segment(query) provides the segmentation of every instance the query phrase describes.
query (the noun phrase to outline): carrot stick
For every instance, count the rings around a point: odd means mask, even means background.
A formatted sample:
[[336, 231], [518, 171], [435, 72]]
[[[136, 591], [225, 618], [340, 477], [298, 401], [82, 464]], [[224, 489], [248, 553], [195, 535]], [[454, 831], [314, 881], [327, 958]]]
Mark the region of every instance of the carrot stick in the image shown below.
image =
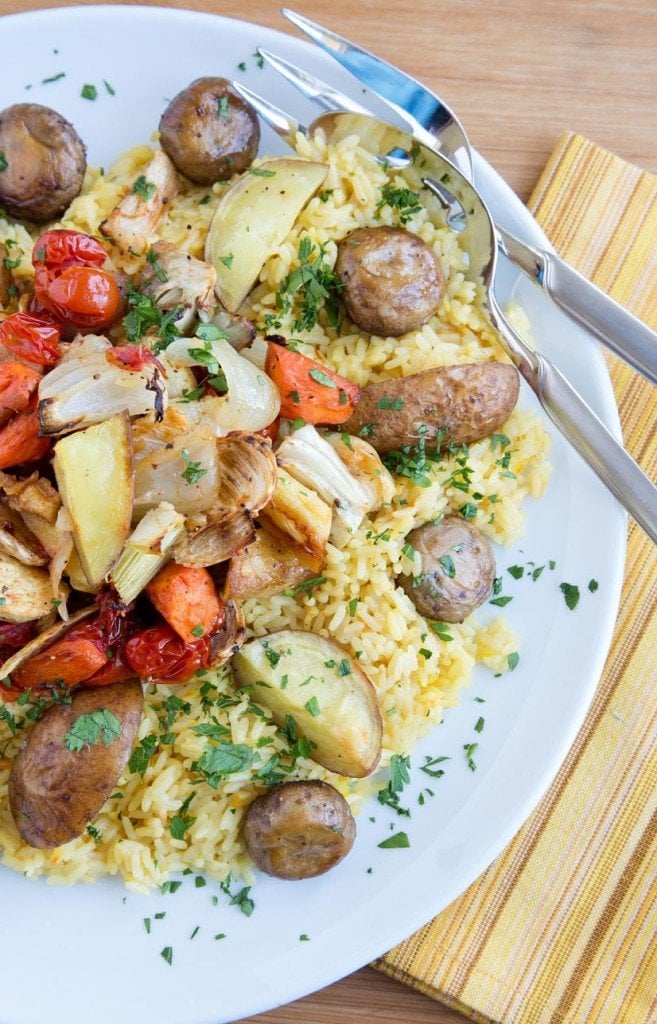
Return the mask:
[[360, 398], [361, 388], [323, 365], [279, 344], [269, 342], [264, 372], [274, 381], [281, 395], [281, 416], [290, 419], [301, 418], [311, 424], [337, 425], [348, 420]]
[[34, 461], [41, 458], [48, 452], [51, 443], [49, 438], [38, 437], [39, 426], [36, 409], [37, 403], [37, 396], [33, 395], [27, 407], [11, 419], [0, 431], [0, 471], [27, 462]]
[[91, 622], [73, 628], [67, 635], [42, 652], [33, 656], [13, 673], [11, 679], [12, 686], [22, 689], [37, 689], [42, 686], [60, 681], [69, 687], [82, 683], [97, 672], [108, 660], [101, 635], [97, 625]]
[[223, 601], [217, 594], [212, 578], [206, 569], [180, 566], [169, 562], [145, 588], [146, 593], [157, 610], [185, 643], [192, 643], [197, 639], [214, 631], [222, 624], [225, 612]]
[[10, 417], [10, 416], [23, 410], [28, 406], [30, 399], [37, 388], [41, 377], [40, 371], [18, 362], [7, 362], [0, 364], [0, 424]]

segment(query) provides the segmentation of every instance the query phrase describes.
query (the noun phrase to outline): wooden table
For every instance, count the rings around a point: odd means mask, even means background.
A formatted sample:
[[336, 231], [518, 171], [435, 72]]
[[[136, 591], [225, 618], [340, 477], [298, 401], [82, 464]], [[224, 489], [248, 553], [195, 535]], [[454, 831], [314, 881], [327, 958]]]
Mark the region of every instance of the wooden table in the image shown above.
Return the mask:
[[[527, 198], [559, 135], [566, 129], [576, 130], [650, 170], [657, 171], [657, 148], [654, 121], [657, 98], [657, 6], [653, 0], [544, 0], [534, 3], [525, 0], [415, 0], [414, 4], [348, 0], [293, 0], [297, 11], [335, 28], [426, 82], [457, 110], [473, 142], [523, 199]], [[367, 968], [316, 994], [284, 1008], [249, 1019], [251, 1024], [357, 1024], [379, 1024], [401, 1020], [408, 1024], [456, 1024], [465, 1018]], [[189, 0], [183, 3], [159, 0], [160, 5], [194, 8], [248, 19], [283, 30], [287, 27], [274, 0]], [[67, 0], [0, 0], [0, 14], [44, 7], [64, 6]]]

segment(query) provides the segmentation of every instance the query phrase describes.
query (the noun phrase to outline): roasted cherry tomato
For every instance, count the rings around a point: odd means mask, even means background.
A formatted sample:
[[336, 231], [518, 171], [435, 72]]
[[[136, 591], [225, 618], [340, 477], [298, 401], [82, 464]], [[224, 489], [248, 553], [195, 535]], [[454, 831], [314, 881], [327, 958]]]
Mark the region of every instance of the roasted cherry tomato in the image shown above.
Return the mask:
[[97, 619], [76, 625], [61, 639], [55, 642], [48, 648], [32, 657], [12, 674], [12, 684], [22, 689], [35, 690], [60, 681], [70, 688], [83, 683], [102, 668], [107, 662], [106, 644]]
[[32, 257], [33, 265], [41, 264], [50, 270], [59, 269], [72, 264], [101, 267], [107, 258], [107, 253], [101, 244], [90, 236], [80, 232], [59, 229], [44, 232], [38, 239], [34, 247]]
[[0, 428], [0, 471], [28, 462], [40, 460], [49, 450], [52, 442], [49, 438], [39, 436], [39, 423], [37, 413], [37, 395], [33, 394], [26, 408], [14, 416]]
[[118, 651], [114, 657], [107, 661], [107, 663], [91, 676], [84, 681], [85, 687], [100, 687], [127, 680], [135, 677], [135, 670], [126, 663], [123, 651]]
[[0, 324], [0, 344], [15, 355], [28, 362], [42, 366], [53, 366], [59, 361], [60, 355], [59, 348], [60, 332], [58, 327], [49, 320], [26, 313], [13, 313]]
[[121, 309], [121, 296], [117, 283], [111, 274], [96, 268], [70, 264], [59, 273], [38, 265], [36, 269], [35, 292], [36, 297], [46, 310], [59, 320], [79, 328], [100, 329], [110, 326]]
[[11, 362], [0, 363], [0, 425], [14, 414], [24, 410], [37, 390], [42, 375], [35, 367], [27, 366], [22, 363], [10, 361]]
[[194, 644], [186, 644], [168, 625], [159, 625], [144, 630], [132, 637], [127, 643], [125, 649], [125, 659], [138, 676], [146, 680], [157, 680], [176, 683], [187, 681], [197, 670], [205, 666], [209, 653], [209, 639], [204, 637]]
[[126, 344], [124, 345], [116, 346], [106, 352], [106, 360], [119, 368], [134, 371], [141, 371], [145, 365], [157, 366], [163, 373], [164, 370], [161, 363], [147, 346], [143, 344], [134, 345]]

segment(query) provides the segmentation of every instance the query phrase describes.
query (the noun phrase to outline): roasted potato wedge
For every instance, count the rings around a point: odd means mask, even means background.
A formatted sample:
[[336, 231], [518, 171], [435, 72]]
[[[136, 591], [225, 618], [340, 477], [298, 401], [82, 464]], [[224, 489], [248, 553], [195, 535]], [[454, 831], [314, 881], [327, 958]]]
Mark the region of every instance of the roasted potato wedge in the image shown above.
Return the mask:
[[284, 726], [287, 716], [292, 716], [299, 735], [305, 736], [313, 746], [312, 758], [330, 771], [352, 777], [365, 777], [375, 769], [381, 754], [382, 722], [377, 696], [372, 684], [355, 660], [339, 645], [319, 635], [299, 630], [282, 630], [264, 637], [252, 639], [235, 656], [232, 662], [236, 686], [247, 687], [255, 702], [269, 708], [277, 725]]
[[323, 781], [296, 781], [277, 786], [259, 797], [249, 805], [243, 820], [243, 836], [250, 856], [261, 870], [274, 877], [285, 879], [298, 879], [315, 877], [328, 871], [339, 863], [351, 850], [356, 834], [355, 822], [347, 801], [336, 789]]
[[300, 483], [291, 475], [279, 467], [275, 490], [271, 499], [260, 514], [260, 520], [270, 524], [274, 529], [291, 538], [313, 555], [321, 558], [325, 557], [332, 521], [332, 511], [328, 504], [322, 500], [314, 490]]
[[85, 575], [91, 585], [99, 585], [115, 563], [130, 532], [134, 482], [132, 437], [129, 416], [124, 413], [59, 440], [55, 447], [53, 465], [62, 501], [70, 516], [75, 546]]
[[359, 404], [343, 429], [351, 434], [365, 436], [379, 454], [415, 445], [422, 439], [429, 447], [439, 439], [441, 444], [469, 444], [497, 431], [514, 410], [519, 394], [519, 375], [516, 367], [494, 361], [429, 369], [404, 378], [396, 378], [369, 385], [363, 389]]
[[[97, 688], [83, 688], [74, 693], [70, 704], [53, 704], [33, 729], [13, 765], [8, 781], [9, 803], [18, 830], [25, 843], [40, 849], [50, 849], [68, 842], [83, 833], [87, 824], [95, 817], [114, 788], [128, 762], [142, 716], [143, 696], [141, 684], [136, 679]], [[95, 740], [82, 741], [84, 736], [93, 737], [92, 715], [99, 724]]]
[[[221, 303], [230, 312], [236, 312], [252, 288], [267, 258], [289, 233], [299, 213], [326, 178], [328, 167], [322, 164], [297, 158], [281, 158], [264, 161], [253, 173], [247, 172], [225, 192], [215, 211], [206, 239], [205, 258], [217, 271], [216, 293]], [[221, 260], [231, 253], [240, 253], [229, 267]]]
[[0, 550], [0, 621], [15, 623], [29, 622], [47, 615], [53, 608], [53, 592], [50, 577], [46, 570], [37, 566], [25, 565]]
[[295, 587], [319, 574], [323, 560], [320, 556], [312, 555], [299, 546], [282, 541], [264, 529], [256, 531], [254, 542], [231, 558], [226, 579], [226, 591], [228, 595], [242, 601], [255, 596], [262, 597], [278, 593], [289, 587]]

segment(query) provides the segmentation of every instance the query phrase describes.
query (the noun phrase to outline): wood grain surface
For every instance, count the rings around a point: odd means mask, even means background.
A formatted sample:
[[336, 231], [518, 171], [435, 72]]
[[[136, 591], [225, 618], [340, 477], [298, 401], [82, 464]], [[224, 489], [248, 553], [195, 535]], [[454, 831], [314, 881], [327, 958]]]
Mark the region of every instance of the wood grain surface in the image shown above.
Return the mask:
[[[657, 171], [657, 134], [654, 127], [657, 104], [657, 2], [646, 0], [537, 0], [418, 0], [392, 3], [372, 0], [288, 0], [295, 9], [333, 28], [414, 75], [436, 90], [458, 112], [473, 142], [523, 199], [527, 198], [560, 134], [567, 129], [575, 130], [647, 169]], [[249, 1024], [377, 1024], [400, 1021], [406, 1024], [461, 1024], [466, 1018], [368, 968], [296, 1003], [250, 1019]], [[169, 5], [240, 17], [286, 31], [276, 0], [191, 0]], [[66, 5], [66, 1], [0, 0], [0, 14]]]

